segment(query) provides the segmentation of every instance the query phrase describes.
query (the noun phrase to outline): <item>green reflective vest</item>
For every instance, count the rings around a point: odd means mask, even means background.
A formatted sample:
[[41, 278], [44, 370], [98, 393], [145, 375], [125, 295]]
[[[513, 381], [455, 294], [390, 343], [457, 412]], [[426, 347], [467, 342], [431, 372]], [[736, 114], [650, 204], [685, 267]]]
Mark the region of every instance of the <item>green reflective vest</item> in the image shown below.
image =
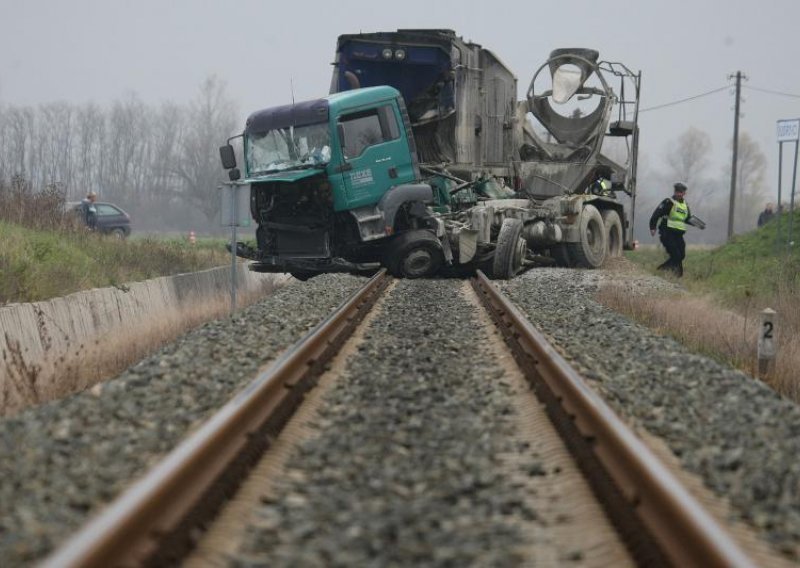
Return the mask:
[[678, 202], [677, 200], [670, 198], [673, 204], [673, 205], [667, 218], [667, 227], [673, 229], [682, 231], [686, 231], [687, 227], [686, 221], [689, 215], [688, 205], [684, 202]]
[[609, 195], [612, 187], [611, 181], [604, 178], [599, 178], [591, 185], [590, 191], [595, 194], [604, 196]]

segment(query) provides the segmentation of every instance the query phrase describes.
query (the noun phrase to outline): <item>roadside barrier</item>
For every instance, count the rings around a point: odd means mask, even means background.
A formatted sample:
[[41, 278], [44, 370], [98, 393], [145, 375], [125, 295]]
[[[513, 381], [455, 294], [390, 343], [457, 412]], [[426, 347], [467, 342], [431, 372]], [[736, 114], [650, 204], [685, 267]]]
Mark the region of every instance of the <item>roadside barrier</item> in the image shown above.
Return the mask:
[[[129, 331], [138, 333], [162, 325], [165, 318], [200, 312], [205, 305], [216, 302], [225, 307], [231, 283], [231, 269], [226, 266], [193, 273], [188, 273], [131, 283], [119, 286], [83, 291], [41, 302], [12, 304], [0, 308], [0, 393], [6, 393], [13, 382], [15, 390], [29, 389], [33, 392], [24, 398], [39, 399], [36, 390], [57, 379], [64, 361], [73, 361], [100, 341], [112, 335], [119, 336]], [[275, 282], [274, 276], [251, 272], [244, 263], [238, 266], [238, 285], [243, 294], [257, 296]]]

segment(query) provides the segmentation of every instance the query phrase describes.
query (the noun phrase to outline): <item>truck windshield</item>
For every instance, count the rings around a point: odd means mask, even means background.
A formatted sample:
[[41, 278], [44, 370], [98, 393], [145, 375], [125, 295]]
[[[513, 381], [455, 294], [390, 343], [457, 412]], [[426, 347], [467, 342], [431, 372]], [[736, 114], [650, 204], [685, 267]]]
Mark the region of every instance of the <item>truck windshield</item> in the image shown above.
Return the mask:
[[250, 175], [256, 175], [270, 172], [309, 167], [327, 164], [331, 156], [329, 131], [327, 122], [296, 127], [277, 128], [261, 133], [252, 133], [247, 135], [246, 146], [246, 154], [247, 170]]

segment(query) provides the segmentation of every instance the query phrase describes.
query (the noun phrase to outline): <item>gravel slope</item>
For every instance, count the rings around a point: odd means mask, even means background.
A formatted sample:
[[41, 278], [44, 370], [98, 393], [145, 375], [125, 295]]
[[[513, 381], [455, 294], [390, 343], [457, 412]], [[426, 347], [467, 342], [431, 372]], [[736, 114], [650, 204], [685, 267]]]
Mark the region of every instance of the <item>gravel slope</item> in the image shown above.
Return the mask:
[[593, 301], [591, 297], [603, 275], [601, 271], [583, 272], [549, 268], [534, 270], [501, 286], [505, 291], [541, 330], [566, 352], [592, 384], [598, 388], [619, 412], [664, 440], [689, 471], [699, 474], [707, 486], [720, 495], [729, 497], [735, 514], [757, 528], [764, 539], [789, 558], [800, 559], [800, 407], [781, 397], [763, 384], [712, 360], [689, 352], [675, 341], [657, 335]]
[[5, 567], [27, 564], [51, 550], [55, 544], [79, 527], [88, 517], [169, 450], [196, 424], [222, 405], [264, 365], [320, 321], [367, 280], [350, 276], [324, 275], [301, 284], [284, 287], [265, 300], [238, 313], [234, 319], [217, 320], [191, 332], [101, 387], [28, 411], [0, 423], [0, 557]]

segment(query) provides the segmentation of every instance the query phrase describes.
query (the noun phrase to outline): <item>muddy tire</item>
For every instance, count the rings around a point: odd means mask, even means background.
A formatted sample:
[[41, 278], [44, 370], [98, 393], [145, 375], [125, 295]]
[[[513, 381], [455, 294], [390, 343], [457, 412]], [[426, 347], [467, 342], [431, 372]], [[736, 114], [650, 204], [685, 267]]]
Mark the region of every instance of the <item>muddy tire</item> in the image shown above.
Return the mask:
[[622, 256], [623, 252], [623, 229], [621, 220], [619, 214], [613, 210], [604, 210], [601, 213], [606, 232], [607, 242], [607, 257], [614, 258]]
[[575, 243], [568, 243], [569, 256], [577, 267], [590, 268], [599, 268], [605, 260], [608, 253], [607, 236], [602, 216], [597, 208], [590, 204], [586, 204], [582, 210], [579, 221], [579, 229], [580, 241]]
[[506, 218], [502, 223], [493, 259], [492, 274], [494, 279], [510, 279], [518, 273], [522, 266], [527, 246], [525, 242], [521, 237], [523, 229], [523, 223], [520, 219]]
[[384, 263], [390, 273], [397, 277], [412, 279], [433, 276], [441, 269], [444, 263], [444, 255], [439, 239], [429, 230], [412, 230], [397, 236], [389, 246], [384, 259]]

